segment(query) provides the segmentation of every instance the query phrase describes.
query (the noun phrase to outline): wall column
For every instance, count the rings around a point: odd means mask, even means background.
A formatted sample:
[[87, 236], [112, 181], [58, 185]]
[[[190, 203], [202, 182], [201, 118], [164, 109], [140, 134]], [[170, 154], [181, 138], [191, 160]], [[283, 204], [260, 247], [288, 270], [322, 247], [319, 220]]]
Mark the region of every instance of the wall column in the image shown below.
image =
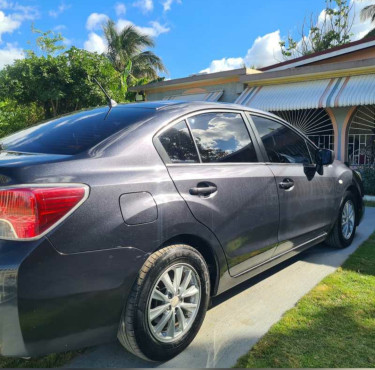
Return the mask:
[[337, 159], [343, 162], [347, 161], [347, 156], [348, 134], [348, 127], [351, 118], [356, 108], [357, 107], [342, 107], [338, 108], [328, 108], [326, 109], [331, 118], [334, 127], [337, 126], [337, 138], [336, 135], [336, 130], [335, 133], [335, 151]]

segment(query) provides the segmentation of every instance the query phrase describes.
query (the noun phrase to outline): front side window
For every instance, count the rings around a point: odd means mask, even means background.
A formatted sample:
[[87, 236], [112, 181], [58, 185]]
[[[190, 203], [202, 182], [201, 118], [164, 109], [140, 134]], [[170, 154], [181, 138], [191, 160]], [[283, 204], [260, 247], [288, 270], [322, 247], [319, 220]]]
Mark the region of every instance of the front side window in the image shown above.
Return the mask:
[[236, 113], [205, 113], [190, 118], [187, 120], [196, 143], [203, 163], [248, 163], [257, 162], [257, 158], [254, 146], [241, 115]]
[[164, 131], [159, 137], [159, 140], [167, 154], [172, 164], [173, 163], [198, 163], [199, 161], [198, 155], [193, 141], [185, 121], [182, 121]]
[[267, 153], [270, 162], [277, 163], [296, 163], [311, 164], [311, 159], [310, 154], [305, 139], [286, 126], [278, 122], [259, 116], [252, 116], [256, 128], [261, 138]]

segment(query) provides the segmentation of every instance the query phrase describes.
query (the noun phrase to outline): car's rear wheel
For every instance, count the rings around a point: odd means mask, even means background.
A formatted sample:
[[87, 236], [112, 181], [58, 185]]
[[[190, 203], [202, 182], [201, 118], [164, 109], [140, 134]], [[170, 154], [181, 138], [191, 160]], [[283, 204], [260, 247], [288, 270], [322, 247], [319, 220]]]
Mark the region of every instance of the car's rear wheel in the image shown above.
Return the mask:
[[327, 244], [333, 247], [338, 248], [345, 248], [351, 245], [355, 235], [356, 229], [356, 214], [357, 216], [356, 207], [356, 201], [354, 195], [350, 192], [346, 192], [342, 203], [340, 208], [338, 217], [336, 222], [327, 240]]
[[201, 254], [192, 247], [185, 245], [174, 245], [161, 249], [150, 256], [143, 266], [134, 285], [123, 313], [118, 333], [118, 337], [123, 346], [132, 353], [147, 360], [158, 361], [164, 361], [172, 358], [185, 349], [195, 337], [200, 328], [205, 316], [209, 300], [210, 285], [208, 268]]

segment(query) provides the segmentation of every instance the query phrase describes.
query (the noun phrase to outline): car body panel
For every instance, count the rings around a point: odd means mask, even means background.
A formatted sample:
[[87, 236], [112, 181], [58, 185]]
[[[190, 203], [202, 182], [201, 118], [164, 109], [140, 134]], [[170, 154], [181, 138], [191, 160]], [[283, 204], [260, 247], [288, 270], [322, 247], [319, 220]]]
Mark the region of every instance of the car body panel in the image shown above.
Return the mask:
[[[131, 288], [141, 267], [148, 256], [164, 246], [174, 243], [194, 241], [203, 255], [214, 256], [210, 268], [213, 295], [219, 294], [287, 258], [323, 240], [322, 236], [297, 245], [293, 250], [278, 250], [279, 197], [272, 168], [265, 164], [171, 166], [165, 163], [155, 147], [153, 139], [163, 128], [187, 115], [212, 110], [227, 110], [263, 113], [236, 105], [198, 102], [187, 103], [166, 102], [152, 102], [128, 107], [148, 110], [147, 119], [108, 138], [86, 151], [75, 155], [53, 155], [4, 152], [0, 153], [0, 183], [2, 187], [24, 184], [86, 184], [90, 189], [89, 198], [67, 218], [41, 239], [27, 242], [0, 240], [0, 272], [2, 288], [9, 296], [0, 295], [0, 351], [3, 356], [32, 356], [88, 346], [115, 339], [120, 316]], [[327, 176], [336, 180], [333, 192], [327, 199], [334, 208], [338, 209], [347, 188], [356, 189], [359, 203], [358, 222], [364, 210], [362, 206], [363, 188], [360, 181], [348, 167], [337, 161], [330, 167], [324, 167]], [[208, 199], [193, 198], [189, 193], [190, 187], [204, 180], [209, 180], [218, 184], [218, 194]], [[149, 194], [145, 205], [121, 204], [121, 196], [134, 193]], [[109, 108], [88, 109], [86, 114], [101, 113], [104, 122]], [[330, 224], [323, 223], [328, 233], [337, 218], [332, 211]], [[287, 217], [297, 222], [291, 206]], [[320, 184], [321, 178], [315, 174], [318, 185], [328, 189], [326, 184]], [[120, 105], [112, 108], [118, 112], [128, 108]], [[312, 214], [315, 218], [319, 208], [314, 204]], [[287, 207], [288, 198], [284, 198], [282, 207]], [[303, 207], [309, 207], [312, 202], [307, 200]]]
[[[263, 262], [272, 256], [277, 245], [277, 235], [279, 224], [279, 209], [277, 191], [273, 174], [266, 166], [259, 164], [199, 164], [195, 165], [168, 165], [169, 172], [180, 194], [186, 201], [192, 213], [198, 221], [207, 226], [218, 238], [222, 245], [227, 256], [231, 275], [236, 275], [254, 266]], [[217, 192], [209, 197], [191, 195], [189, 190], [203, 182], [209, 182], [217, 185]]]
[[277, 184], [281, 183], [284, 179], [292, 179], [294, 183], [294, 188], [286, 190], [277, 187], [280, 205], [280, 223], [278, 235], [280, 244], [276, 250], [276, 254], [281, 253], [288, 249], [328, 232], [330, 228], [337, 209], [338, 201], [335, 189], [336, 185], [336, 179], [329, 173], [332, 173], [331, 169], [326, 168], [323, 176], [316, 173], [313, 177], [307, 176], [305, 172], [303, 164], [269, 164], [268, 166], [274, 174]]

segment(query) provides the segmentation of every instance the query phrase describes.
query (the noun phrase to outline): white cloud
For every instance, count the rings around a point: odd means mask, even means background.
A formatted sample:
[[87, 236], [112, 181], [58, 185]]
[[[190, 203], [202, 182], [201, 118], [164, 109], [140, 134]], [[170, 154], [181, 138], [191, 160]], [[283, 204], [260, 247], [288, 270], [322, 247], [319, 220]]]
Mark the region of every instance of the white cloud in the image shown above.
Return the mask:
[[[35, 7], [31, 6], [23, 6], [16, 3], [9, 2], [4, 0], [0, 0], [0, 9], [4, 9], [0, 11], [0, 44], [2, 41], [2, 34], [7, 33], [11, 33], [20, 27], [23, 21], [36, 19], [39, 15], [39, 13]], [[4, 14], [6, 10], [8, 14]]]
[[19, 48], [15, 45], [10, 43], [7, 43], [5, 47], [5, 48], [0, 49], [0, 69], [9, 64], [11, 64], [17, 59], [22, 59], [25, 57], [23, 49]]
[[164, 0], [163, 2], [162, 0], [163, 9], [164, 7], [164, 12], [166, 12], [170, 10], [171, 10], [171, 8], [172, 4], [176, 2], [176, 3], [180, 4], [183, 2], [180, 0]]
[[72, 6], [64, 3], [61, 3], [56, 10], [50, 10], [49, 13], [50, 16], [56, 18], [61, 14], [67, 10]]
[[86, 24], [86, 28], [91, 31], [101, 29], [101, 26], [109, 20], [109, 18], [107, 15], [103, 14], [96, 13], [92, 13], [88, 18]]
[[62, 42], [64, 45], [69, 47], [70, 46], [74, 43], [73, 42], [71, 39], [64, 37], [62, 41]]
[[374, 0], [352, 0], [350, 4], [353, 4], [352, 13], [354, 16], [354, 20], [352, 30], [353, 35], [354, 33], [353, 41], [358, 40], [362, 38], [375, 27], [375, 24], [371, 23], [370, 19], [364, 22], [360, 19], [360, 13], [362, 9], [366, 6], [370, 5], [374, 5]]
[[20, 27], [21, 23], [19, 20], [15, 20], [12, 16], [13, 15], [7, 16], [6, 16], [4, 12], [0, 11], [0, 44], [2, 41], [2, 34], [7, 33], [12, 33], [12, 32]]
[[257, 69], [275, 63], [282, 61], [282, 56], [279, 43], [282, 41], [280, 35], [280, 30], [270, 33], [256, 39], [253, 44], [251, 48], [249, 49], [245, 58], [245, 64], [250, 67], [254, 65]]
[[117, 17], [118, 17], [122, 16], [126, 14], [126, 8], [125, 4], [121, 3], [117, 3], [115, 6], [115, 10]]
[[218, 72], [235, 69], [243, 67], [244, 63], [245, 63], [243, 58], [239, 57], [240, 58], [225, 58], [218, 60], [216, 60], [212, 61], [209, 67], [199, 72], [202, 73], [213, 73]]
[[85, 49], [91, 52], [96, 52], [100, 54], [106, 52], [107, 48], [107, 44], [105, 39], [97, 34], [93, 32], [91, 32], [88, 39], [84, 44], [84, 49]]
[[[245, 57], [231, 58], [225, 58], [212, 61], [209, 67], [201, 71], [203, 73], [211, 73], [239, 68], [244, 65], [251, 67], [260, 68], [283, 61], [279, 43], [282, 39], [279, 30], [259, 37], [255, 40], [252, 46], [248, 51]], [[374, 4], [374, 0], [351, 0], [352, 9], [350, 17], [352, 20], [353, 24], [351, 32], [353, 33], [352, 41], [358, 40], [364, 37], [368, 32], [372, 30], [375, 26], [370, 20], [363, 22], [360, 18], [360, 12], [365, 6]], [[319, 14], [318, 21], [318, 26], [321, 25], [325, 17], [325, 9]]]
[[135, 2], [134, 1], [133, 6], [138, 7], [140, 8], [143, 13], [147, 13], [152, 11], [154, 7], [153, 0], [139, 0]]
[[58, 25], [53, 28], [53, 30], [58, 32], [61, 31], [66, 30], [67, 27], [65, 25], [61, 24], [62, 25]]
[[167, 27], [162, 25], [158, 22], [154, 21], [150, 23], [151, 27], [143, 27], [135, 25], [135, 24], [128, 20], [123, 19], [119, 19], [116, 25], [117, 30], [120, 31], [124, 29], [126, 27], [131, 26], [135, 27], [136, 30], [151, 37], [157, 37], [162, 34], [164, 33], [168, 33], [171, 29]]
[[212, 73], [234, 69], [243, 67], [243, 66], [259, 68], [279, 62], [282, 60], [279, 42], [281, 41], [280, 34], [280, 30], [270, 33], [256, 39], [251, 47], [248, 51], [245, 57], [229, 58], [224, 58], [220, 60], [214, 60], [209, 67], [201, 71], [201, 73]]

